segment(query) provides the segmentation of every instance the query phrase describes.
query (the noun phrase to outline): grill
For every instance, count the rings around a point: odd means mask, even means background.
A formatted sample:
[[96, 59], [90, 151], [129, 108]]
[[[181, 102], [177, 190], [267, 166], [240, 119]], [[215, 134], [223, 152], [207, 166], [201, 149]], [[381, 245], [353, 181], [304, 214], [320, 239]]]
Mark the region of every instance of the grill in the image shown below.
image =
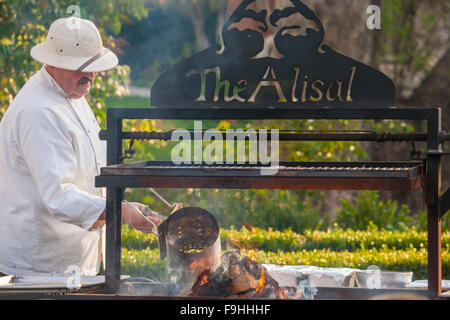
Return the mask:
[[[404, 190], [409, 191], [422, 188], [424, 201], [428, 209], [428, 290], [430, 296], [436, 296], [441, 293], [441, 239], [440, 220], [449, 208], [450, 190], [441, 195], [441, 166], [442, 158], [445, 154], [442, 150], [442, 144], [450, 140], [450, 135], [441, 130], [441, 110], [437, 108], [354, 108], [259, 108], [255, 109], [229, 108], [138, 108], [134, 109], [108, 109], [107, 130], [100, 133], [100, 137], [107, 141], [108, 166], [101, 169], [101, 173], [96, 179], [96, 186], [107, 188], [107, 206], [106, 283], [105, 292], [110, 293], [118, 292], [120, 284], [120, 254], [121, 242], [120, 238], [121, 224], [120, 206], [125, 188], [157, 187], [162, 188], [220, 188], [344, 190]], [[314, 119], [366, 119], [425, 120], [427, 124], [427, 132], [406, 134], [363, 132], [327, 132], [281, 131], [279, 137], [280, 141], [370, 141], [379, 143], [396, 142], [412, 143], [413, 149], [414, 160], [387, 162], [282, 162], [273, 167], [256, 164], [245, 163], [234, 165], [208, 165], [204, 163], [180, 165], [165, 161], [145, 161], [123, 164], [123, 160], [133, 154], [131, 147], [124, 155], [123, 140], [131, 140], [130, 146], [137, 140], [168, 140], [172, 132], [124, 132], [122, 126], [123, 119], [224, 120]], [[417, 159], [418, 153], [415, 149], [414, 142], [427, 142], [427, 154], [423, 159]], [[261, 170], [269, 168], [277, 170], [274, 175], [266, 176], [261, 174]], [[347, 298], [351, 296], [351, 290], [340, 295]], [[191, 136], [195, 140], [195, 132], [191, 131]]]
[[[134, 187], [144, 187], [148, 185], [155, 187], [167, 187], [175, 181], [177, 181], [177, 187], [216, 188], [224, 187], [229, 188], [241, 188], [266, 189], [281, 187], [292, 189], [368, 190], [413, 190], [420, 187], [420, 182], [423, 172], [423, 162], [419, 161], [401, 162], [353, 162], [349, 163], [341, 162], [295, 162], [281, 163], [276, 166], [242, 165], [174, 165], [170, 162], [156, 161], [145, 161], [136, 163], [115, 165], [101, 169], [101, 178], [97, 181], [104, 181], [105, 184], [114, 185], [114, 181], [119, 177], [129, 179]], [[269, 177], [260, 174], [264, 169], [272, 169], [277, 172]]]

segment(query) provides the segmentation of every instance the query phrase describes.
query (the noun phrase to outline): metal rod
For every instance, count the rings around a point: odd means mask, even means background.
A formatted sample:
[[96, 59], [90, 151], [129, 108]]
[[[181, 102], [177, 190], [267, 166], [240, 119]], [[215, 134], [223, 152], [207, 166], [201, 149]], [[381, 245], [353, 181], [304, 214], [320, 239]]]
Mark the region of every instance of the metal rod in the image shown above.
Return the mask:
[[[401, 133], [387, 133], [365, 132], [358, 133], [356, 132], [336, 132], [332, 133], [320, 132], [287, 132], [279, 131], [279, 140], [284, 141], [362, 141], [385, 142], [409, 142], [413, 141], [420, 142], [426, 142], [428, 138], [427, 134], [419, 133], [411, 133], [407, 134]], [[166, 141], [171, 140], [172, 135], [172, 131], [167, 132], [122, 132], [119, 137], [120, 139], [127, 140], [133, 139], [140, 140], [162, 140]], [[190, 134], [190, 138], [193, 140], [203, 139], [203, 134], [207, 130], [202, 130], [200, 135], [196, 135], [194, 130], [188, 130]], [[236, 131], [233, 135], [238, 138], [250, 138], [251, 134], [248, 132], [240, 133]], [[100, 137], [103, 141], [107, 135], [107, 131], [100, 131]], [[221, 133], [223, 137], [226, 137], [226, 132], [217, 130], [218, 133]], [[255, 134], [259, 135], [260, 130], [255, 130]], [[271, 140], [271, 135], [267, 134], [267, 139]]]
[[442, 156], [438, 153], [442, 151], [439, 137], [442, 122], [440, 110], [427, 119], [427, 129], [429, 136], [427, 146], [427, 150], [439, 151], [437, 154], [427, 154], [426, 186], [426, 192], [428, 197], [427, 216], [428, 242], [428, 291], [431, 296], [437, 296], [442, 293], [441, 281], [442, 277], [441, 244], [441, 228], [440, 205], [441, 172]]
[[106, 216], [106, 252], [105, 275], [105, 293], [115, 293], [119, 291], [120, 287], [121, 261], [121, 202], [123, 195], [123, 189], [107, 187]]
[[150, 188], [148, 189], [152, 192], [162, 201], [168, 206], [172, 209], [173, 208], [177, 205], [177, 203], [171, 204], [167, 201], [158, 193], [152, 188]]
[[230, 119], [241, 120], [253, 120], [302, 119], [377, 119], [381, 120], [385, 119], [402, 120], [426, 120], [441, 108], [364, 108], [364, 106], [349, 108], [289, 108], [281, 106], [277, 106], [265, 108], [198, 108], [186, 106], [185, 108], [160, 108], [156, 107], [142, 108], [112, 108], [108, 109], [108, 114], [120, 119], [131, 119], [192, 120], [226, 120]]

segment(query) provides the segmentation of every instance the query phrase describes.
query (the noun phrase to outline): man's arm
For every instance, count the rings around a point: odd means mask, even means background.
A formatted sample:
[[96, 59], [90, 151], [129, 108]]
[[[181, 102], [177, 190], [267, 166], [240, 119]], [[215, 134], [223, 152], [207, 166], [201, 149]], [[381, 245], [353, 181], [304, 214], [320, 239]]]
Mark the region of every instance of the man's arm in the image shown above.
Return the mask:
[[[145, 233], [151, 233], [153, 230], [153, 224], [148, 221], [148, 220], [137, 213], [129, 206], [122, 202], [122, 222], [129, 224], [136, 229]], [[93, 228], [98, 228], [103, 227], [106, 223], [106, 208], [92, 227]], [[150, 217], [146, 217], [150, 220], [158, 227], [162, 222], [162, 220], [156, 218]], [[140, 203], [133, 202], [132, 205], [143, 212], [145, 206]]]
[[21, 120], [18, 124], [20, 148], [30, 173], [38, 190], [41, 202], [54, 217], [63, 222], [74, 224], [88, 230], [99, 218], [106, 207], [106, 200], [99, 196], [91, 194], [78, 188], [75, 184], [77, 169], [80, 164], [73, 146], [73, 133], [68, 129], [66, 124], [59, 114], [58, 108], [67, 107], [57, 105], [51, 108], [39, 108], [32, 106], [22, 115]]

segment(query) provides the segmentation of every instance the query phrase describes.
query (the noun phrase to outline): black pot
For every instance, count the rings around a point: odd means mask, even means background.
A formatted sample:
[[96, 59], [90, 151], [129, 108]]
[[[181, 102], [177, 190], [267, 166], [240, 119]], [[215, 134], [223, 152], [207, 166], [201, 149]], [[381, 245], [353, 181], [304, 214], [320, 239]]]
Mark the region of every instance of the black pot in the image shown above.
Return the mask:
[[220, 229], [216, 218], [209, 212], [203, 209], [194, 207], [186, 207], [178, 210], [171, 214], [158, 228], [158, 235], [160, 255], [161, 260], [168, 258], [169, 271], [171, 275], [177, 277], [176, 281], [185, 282], [186, 286], [192, 285], [196, 280], [199, 274], [206, 270], [214, 271], [220, 263], [221, 252], [220, 235]]

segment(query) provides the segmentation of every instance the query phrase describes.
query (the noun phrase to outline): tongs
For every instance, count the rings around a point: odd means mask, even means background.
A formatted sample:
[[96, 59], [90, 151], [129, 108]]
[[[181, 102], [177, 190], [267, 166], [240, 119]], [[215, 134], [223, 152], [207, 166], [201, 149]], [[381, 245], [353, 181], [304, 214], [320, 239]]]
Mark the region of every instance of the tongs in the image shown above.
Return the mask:
[[151, 210], [149, 207], [145, 206], [144, 210], [142, 211], [141, 211], [133, 205], [127, 201], [125, 199], [124, 203], [125, 203], [131, 207], [132, 209], [143, 217], [149, 222], [153, 225], [152, 232], [156, 235], [158, 235], [157, 228], [157, 227], [154, 222], [149, 219], [148, 217], [150, 216], [159, 219], [163, 221], [167, 219], [168, 217], [159, 214]]
[[[153, 227], [152, 232], [158, 236], [157, 227], [154, 222], [153, 222], [147, 217], [152, 217], [165, 221], [168, 217], [157, 213], [152, 210], [147, 206], [145, 206], [143, 211], [140, 210], [127, 201], [123, 201], [128, 205], [136, 212], [142, 216], [153, 225]], [[153, 193], [168, 206], [172, 209], [176, 207], [177, 203], [171, 204], [167, 201], [159, 194], [152, 188], [148, 189]]]

